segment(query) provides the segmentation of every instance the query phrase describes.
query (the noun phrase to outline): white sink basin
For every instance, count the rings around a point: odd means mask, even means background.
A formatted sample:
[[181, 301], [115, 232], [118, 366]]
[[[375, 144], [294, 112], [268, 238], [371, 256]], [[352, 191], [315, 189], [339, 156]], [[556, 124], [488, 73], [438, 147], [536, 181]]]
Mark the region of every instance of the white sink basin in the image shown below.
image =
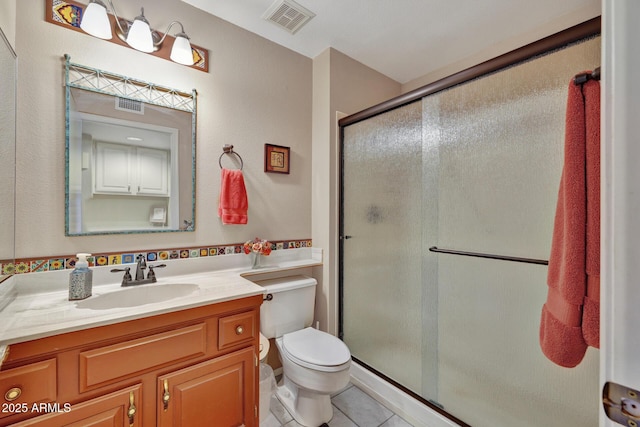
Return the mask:
[[76, 306], [81, 309], [104, 310], [115, 308], [133, 307], [166, 301], [190, 295], [199, 289], [199, 285], [186, 283], [178, 283], [174, 284], [151, 284], [128, 287], [112, 292], [90, 297], [77, 303]]

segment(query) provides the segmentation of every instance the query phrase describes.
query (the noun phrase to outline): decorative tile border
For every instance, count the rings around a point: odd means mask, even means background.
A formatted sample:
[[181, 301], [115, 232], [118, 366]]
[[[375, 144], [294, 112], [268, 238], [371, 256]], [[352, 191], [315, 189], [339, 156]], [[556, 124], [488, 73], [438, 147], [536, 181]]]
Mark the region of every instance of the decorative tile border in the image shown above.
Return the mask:
[[[115, 253], [107, 253], [93, 254], [88, 260], [90, 266], [102, 266], [134, 263], [138, 255], [142, 255], [150, 262], [172, 259], [182, 259], [243, 253], [243, 243], [238, 244], [189, 248], [156, 249], [146, 252], [142, 251]], [[4, 274], [21, 274], [61, 270], [74, 268], [76, 261], [75, 255], [57, 255], [48, 259], [38, 258], [17, 259], [14, 261], [0, 261], [0, 271]], [[308, 247], [312, 246], [311, 238], [302, 240], [272, 241], [272, 250], [281, 250]]]

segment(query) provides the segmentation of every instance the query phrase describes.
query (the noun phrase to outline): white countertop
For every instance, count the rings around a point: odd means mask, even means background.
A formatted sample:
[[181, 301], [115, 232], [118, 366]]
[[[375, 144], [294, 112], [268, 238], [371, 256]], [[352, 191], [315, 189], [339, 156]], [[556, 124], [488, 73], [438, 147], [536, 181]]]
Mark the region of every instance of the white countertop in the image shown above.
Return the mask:
[[[314, 247], [273, 251], [269, 257], [263, 257], [264, 268], [251, 270], [251, 256], [241, 254], [163, 261], [168, 267], [156, 270], [157, 283], [133, 286], [124, 288], [120, 286], [123, 273], [110, 273], [111, 269], [121, 266], [93, 267], [93, 294], [88, 299], [77, 301], [68, 301], [68, 283], [70, 270], [19, 275], [15, 275], [10, 282], [2, 285], [13, 288], [5, 293], [5, 298], [13, 298], [0, 312], [0, 346], [12, 344], [64, 333], [147, 317], [265, 293], [265, 289], [249, 280], [250, 276], [284, 272], [291, 270], [322, 265], [322, 250]], [[108, 300], [115, 292], [135, 292], [135, 305], [110, 308]], [[169, 288], [159, 288], [168, 285], [182, 287], [184, 294], [162, 301], [161, 293]], [[126, 265], [131, 267], [131, 273], [135, 275], [135, 265]]]

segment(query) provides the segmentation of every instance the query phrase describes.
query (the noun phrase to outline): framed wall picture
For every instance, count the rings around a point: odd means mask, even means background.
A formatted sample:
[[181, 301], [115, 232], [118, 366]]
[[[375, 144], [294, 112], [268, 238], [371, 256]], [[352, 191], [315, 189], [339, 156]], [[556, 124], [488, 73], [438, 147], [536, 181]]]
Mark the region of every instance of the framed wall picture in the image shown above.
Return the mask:
[[290, 174], [290, 147], [287, 147], [269, 144], [265, 144], [265, 166], [264, 171], [271, 173], [279, 173]]

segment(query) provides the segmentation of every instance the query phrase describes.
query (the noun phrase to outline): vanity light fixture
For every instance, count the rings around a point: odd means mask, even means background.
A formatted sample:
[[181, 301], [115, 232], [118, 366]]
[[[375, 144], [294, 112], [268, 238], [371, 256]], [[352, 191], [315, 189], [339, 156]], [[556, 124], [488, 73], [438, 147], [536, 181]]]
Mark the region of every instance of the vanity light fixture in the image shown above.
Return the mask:
[[[161, 37], [157, 31], [152, 30], [148, 21], [144, 15], [144, 8], [140, 8], [142, 13], [131, 22], [118, 17], [112, 0], [107, 1], [115, 18], [116, 26], [116, 34], [131, 47], [140, 51], [150, 53], [160, 48], [172, 26], [176, 24], [180, 25], [181, 31], [175, 34], [175, 38], [171, 52], [170, 59], [178, 63], [190, 66], [194, 64], [192, 49], [189, 38], [184, 31], [183, 25], [178, 21], [174, 21], [169, 24], [165, 33]], [[96, 37], [109, 40], [113, 37], [107, 6], [102, 0], [90, 0], [82, 16], [80, 28], [87, 33]]]

